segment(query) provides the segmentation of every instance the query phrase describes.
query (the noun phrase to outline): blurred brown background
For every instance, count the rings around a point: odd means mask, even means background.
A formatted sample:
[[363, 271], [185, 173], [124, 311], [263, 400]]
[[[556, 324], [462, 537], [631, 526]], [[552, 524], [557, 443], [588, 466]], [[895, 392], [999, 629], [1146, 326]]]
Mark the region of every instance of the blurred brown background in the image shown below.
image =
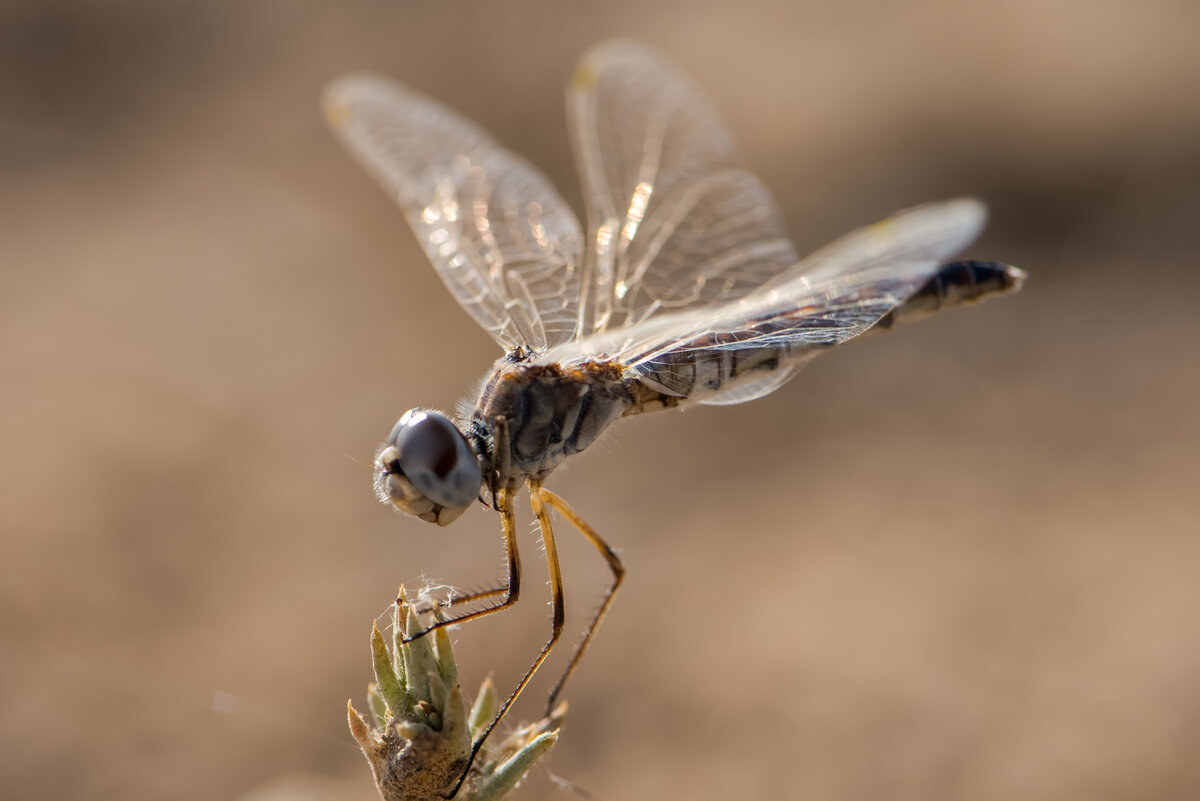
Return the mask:
[[[325, 131], [316, 106], [322, 84], [345, 70], [380, 70], [458, 108], [547, 170], [570, 198], [578, 197], [562, 117], [562, 88], [578, 53], [600, 38], [630, 34], [661, 48], [707, 88], [784, 209], [801, 251], [904, 205], [970, 192], [992, 204], [992, 227], [970, 255], [1016, 262], [1032, 275], [1022, 295], [944, 317], [820, 360], [783, 391], [747, 407], [699, 410], [631, 422], [552, 484], [624, 553], [629, 583], [568, 693], [572, 714], [549, 769], [602, 799], [1190, 799], [1200, 797], [1200, 536], [1196, 446], [1200, 445], [1196, 237], [1200, 201], [1199, 10], [1194, 2], [835, 3], [831, 2], [110, 2], [8, 1], [0, 6], [0, 700], [0, 794], [7, 798], [371, 799], [375, 790], [344, 725], [345, 698], [364, 698], [370, 625], [402, 580], [486, 584], [500, 572], [497, 520], [479, 508], [442, 531], [375, 504], [365, 463], [398, 414], [416, 404], [451, 407], [499, 354], [438, 284], [398, 212]], [[539, 551], [527, 537], [528, 597], [514, 613], [461, 629], [455, 637], [469, 688], [491, 670], [503, 688], [516, 679], [548, 628]], [[603, 564], [576, 536], [562, 534], [574, 633], [605, 583]], [[521, 798], [568, 798], [537, 768]], [[552, 666], [517, 713], [538, 714]]]

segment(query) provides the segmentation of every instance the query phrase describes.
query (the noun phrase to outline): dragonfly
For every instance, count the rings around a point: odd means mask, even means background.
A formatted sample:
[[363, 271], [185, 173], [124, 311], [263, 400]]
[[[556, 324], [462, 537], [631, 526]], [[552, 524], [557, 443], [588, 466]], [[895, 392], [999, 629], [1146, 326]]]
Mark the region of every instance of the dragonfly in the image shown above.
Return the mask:
[[427, 97], [376, 75], [349, 75], [334, 81], [324, 94], [324, 109], [336, 137], [398, 203], [434, 268], [459, 305], [504, 349], [477, 391], [452, 415], [419, 406], [401, 416], [376, 454], [374, 487], [381, 501], [428, 522], [447, 526], [478, 500], [499, 514], [508, 574], [496, 588], [451, 597], [444, 604], [484, 606], [431, 623], [428, 631], [510, 609], [519, 600], [522, 580], [513, 498], [526, 486], [549, 564], [552, 634], [473, 749], [472, 759], [557, 644], [564, 627], [564, 591], [550, 510], [554, 510], [595, 547], [611, 568], [612, 582], [548, 699], [552, 711], [622, 583], [626, 571], [616, 551], [544, 482], [565, 460], [585, 450], [624, 417], [698, 404], [735, 406], [779, 389], [814, 357], [840, 344], [909, 323], [944, 309], [1019, 290], [1025, 274], [1015, 267], [988, 261], [950, 261], [981, 233], [986, 209], [977, 199], [961, 198], [915, 207], [853, 232], [803, 259], [796, 252], [768, 189], [745, 165], [715, 107], [681, 70], [647, 45], [623, 40], [599, 43], [584, 54], [567, 87], [566, 104], [570, 139], [583, 190], [586, 229], [544, 173], [467, 119]]

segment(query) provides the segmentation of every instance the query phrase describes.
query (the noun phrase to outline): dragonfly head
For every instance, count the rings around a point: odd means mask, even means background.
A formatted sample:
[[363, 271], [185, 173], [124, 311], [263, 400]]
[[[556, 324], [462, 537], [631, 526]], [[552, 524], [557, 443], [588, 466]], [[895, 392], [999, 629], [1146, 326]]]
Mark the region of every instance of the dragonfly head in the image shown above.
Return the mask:
[[460, 430], [445, 416], [435, 411], [416, 408], [405, 413], [395, 425], [377, 454], [375, 486], [380, 500], [421, 519], [444, 526], [455, 520], [476, 500], [482, 486], [482, 473], [477, 456]]

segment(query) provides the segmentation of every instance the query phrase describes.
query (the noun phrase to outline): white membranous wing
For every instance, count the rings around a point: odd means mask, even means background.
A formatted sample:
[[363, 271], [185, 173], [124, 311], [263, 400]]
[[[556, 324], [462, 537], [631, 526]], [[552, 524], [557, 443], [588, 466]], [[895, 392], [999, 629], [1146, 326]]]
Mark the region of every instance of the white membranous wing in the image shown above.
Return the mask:
[[577, 337], [583, 239], [577, 218], [543, 174], [520, 157], [499, 146], [480, 127], [435, 102], [383, 78], [369, 75], [352, 75], [337, 80], [325, 91], [324, 108], [333, 128], [344, 144], [399, 204], [433, 265], [458, 302], [506, 351], [520, 346], [537, 352]]
[[938, 267], [975, 239], [987, 218], [983, 205], [972, 199], [958, 199], [911, 209], [852, 232], [794, 266], [786, 274], [742, 298], [716, 306], [654, 317], [645, 322], [560, 346], [539, 358], [569, 363], [592, 359], [613, 359], [625, 366], [625, 374], [660, 392], [694, 401], [728, 404], [749, 401], [777, 389], [800, 366], [824, 350], [865, 333], [886, 314], [904, 302], [938, 271]]
[[912, 208], [855, 231], [826, 246], [741, 301], [730, 303], [701, 324], [703, 328], [647, 351], [628, 353], [622, 360], [630, 374], [656, 389], [703, 402], [728, 405], [758, 398], [780, 387], [797, 369], [824, 350], [865, 333], [886, 314], [903, 303], [939, 270], [940, 266], [976, 239], [987, 219], [984, 204], [968, 197]]
[[743, 168], [732, 139], [714, 108], [687, 76], [656, 52], [632, 42], [618, 40], [597, 45], [584, 55], [569, 86], [567, 98], [568, 121], [582, 185], [588, 222], [588, 256], [582, 290], [581, 331], [597, 333], [639, 323], [651, 317], [724, 302], [746, 295], [798, 261], [772, 197], [758, 179]]
[[971, 244], [984, 229], [987, 219], [987, 210], [983, 202], [971, 197], [961, 197], [945, 201], [928, 203], [907, 209], [860, 228], [813, 253], [777, 277], [763, 289], [769, 289], [802, 276], [811, 281], [832, 277], [851, 278], [855, 273], [888, 268], [901, 263], [931, 261], [939, 263], [946, 262]]

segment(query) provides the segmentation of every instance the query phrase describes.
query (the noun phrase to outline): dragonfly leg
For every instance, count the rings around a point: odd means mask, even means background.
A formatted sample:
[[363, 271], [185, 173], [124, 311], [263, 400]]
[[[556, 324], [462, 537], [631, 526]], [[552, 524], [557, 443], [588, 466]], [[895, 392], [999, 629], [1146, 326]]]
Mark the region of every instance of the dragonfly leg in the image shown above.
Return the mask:
[[[505, 716], [551, 651], [559, 639], [564, 628], [565, 614], [561, 571], [549, 514], [544, 501], [546, 492], [538, 481], [528, 480], [532, 509], [536, 515], [544, 544], [550, 581], [553, 614], [551, 636], [503, 705], [474, 743], [466, 767], [452, 791], [443, 798], [451, 799], [456, 795], [465, 780], [476, 757], [492, 731]], [[507, 498], [511, 507], [511, 497], [506, 494]]]
[[[493, 472], [493, 478], [487, 483], [492, 487], [498, 487], [502, 476], [507, 474], [510, 467], [510, 444], [507, 417], [501, 416], [496, 419], [493, 450], [501, 460]], [[459, 595], [455, 594], [437, 604], [438, 608], [451, 608], [476, 601], [497, 596], [508, 592], [509, 586], [500, 586]], [[490, 505], [495, 511], [503, 513], [501, 498], [506, 495], [511, 499], [511, 495], [494, 488]], [[510, 584], [515, 562], [513, 558], [516, 554], [515, 540], [511, 540], [506, 532], [506, 547], [510, 542], [512, 547], [508, 547]], [[515, 597], [510, 601], [480, 611], [485, 614], [516, 602]], [[423, 613], [431, 611], [435, 607], [427, 607], [417, 611]], [[449, 622], [461, 622], [470, 617], [463, 617]]]
[[507, 490], [500, 490], [498, 496], [508, 568], [508, 573], [506, 586], [466, 596], [462, 599], [452, 599], [451, 604], [493, 596], [504, 593], [504, 599], [490, 606], [461, 615], [443, 620], [434, 621], [424, 630], [403, 641], [407, 643], [426, 635], [430, 632], [443, 627], [476, 619], [508, 608], [515, 604], [519, 597], [521, 572], [516, 533], [516, 524], [513, 506], [513, 493]]
[[463, 594], [452, 594], [447, 598], [432, 605], [418, 608], [417, 613], [421, 615], [431, 612], [436, 608], [450, 608], [503, 594], [508, 591], [508, 586], [500, 586]]
[[601, 621], [611, 605], [617, 591], [624, 579], [625, 569], [619, 557], [609, 545], [558, 495], [548, 490], [542, 490], [544, 500], [572, 524], [605, 558], [613, 575], [613, 580], [605, 596], [577, 645], [568, 665], [549, 695], [547, 706], [547, 716], [553, 710], [565, 684], [575, 670]]
[[[500, 486], [511, 469], [511, 444], [507, 417], [501, 415], [496, 418], [493, 446], [494, 480], [494, 487]], [[498, 492], [494, 488], [493, 493], [493, 503], [494, 507]]]

